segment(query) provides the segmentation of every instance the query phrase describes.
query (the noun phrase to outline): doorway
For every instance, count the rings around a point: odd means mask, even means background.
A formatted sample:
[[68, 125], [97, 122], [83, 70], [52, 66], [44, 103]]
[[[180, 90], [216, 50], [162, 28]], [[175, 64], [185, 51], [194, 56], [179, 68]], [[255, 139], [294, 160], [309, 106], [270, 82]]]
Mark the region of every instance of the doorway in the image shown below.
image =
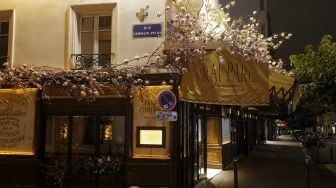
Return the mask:
[[206, 135], [207, 165], [207, 178], [210, 179], [215, 176], [222, 171], [222, 150], [221, 127], [220, 118], [216, 117], [207, 117], [206, 120]]

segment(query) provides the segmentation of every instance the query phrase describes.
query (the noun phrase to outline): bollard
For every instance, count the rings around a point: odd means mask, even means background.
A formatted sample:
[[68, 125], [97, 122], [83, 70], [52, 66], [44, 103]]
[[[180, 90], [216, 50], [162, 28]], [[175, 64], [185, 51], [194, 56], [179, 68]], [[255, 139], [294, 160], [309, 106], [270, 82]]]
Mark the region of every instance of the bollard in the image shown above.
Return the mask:
[[234, 172], [234, 188], [238, 188], [238, 174], [237, 163], [237, 159], [235, 156], [233, 160]]
[[309, 166], [309, 164], [310, 156], [308, 155], [307, 154], [305, 159], [306, 165], [306, 184], [307, 188], [310, 188], [310, 174], [309, 169], [310, 171]]

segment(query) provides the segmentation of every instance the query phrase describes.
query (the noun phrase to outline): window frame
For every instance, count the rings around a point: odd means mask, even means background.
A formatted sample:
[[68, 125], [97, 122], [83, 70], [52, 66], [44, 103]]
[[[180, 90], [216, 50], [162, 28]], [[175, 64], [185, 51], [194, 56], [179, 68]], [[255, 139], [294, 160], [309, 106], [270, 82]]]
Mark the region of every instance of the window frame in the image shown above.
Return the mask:
[[[1, 56], [0, 54], [0, 63], [2, 64], [4, 63], [8, 61], [9, 55], [8, 56], [9, 48], [9, 28], [10, 24], [9, 19], [0, 19], [0, 37], [7, 37], [7, 51], [6, 56]], [[2, 27], [2, 23], [8, 23], [8, 30], [7, 34], [3, 34], [1, 33]], [[3, 59], [5, 58], [8, 60], [6, 61], [6, 60], [2, 63], [2, 59]], [[0, 69], [2, 66], [3, 65], [0, 65]]]
[[[98, 20], [96, 21], [97, 27], [97, 34], [94, 34], [94, 43], [96, 43], [96, 47], [93, 51], [98, 53], [93, 53], [98, 54], [99, 48], [98, 49], [99, 43], [99, 16], [111, 16], [111, 44], [109, 56], [101, 57], [110, 59], [109, 65], [115, 63], [115, 54], [117, 43], [116, 37], [117, 33], [116, 27], [117, 17], [115, 9], [116, 3], [103, 3], [99, 4], [84, 4], [74, 5], [70, 6], [69, 13], [68, 48], [66, 56], [69, 57], [68, 62], [66, 66], [67, 69], [76, 69], [76, 62], [78, 58], [82, 58], [81, 56], [82, 52], [81, 45], [81, 29], [82, 17], [88, 17], [97, 16]], [[96, 55], [97, 59], [99, 55]], [[92, 58], [95, 59], [95, 57]]]
[[[7, 56], [3, 56], [8, 58], [7, 59], [7, 60], [2, 63], [8, 62], [8, 67], [12, 67], [13, 63], [13, 48], [14, 50], [13, 41], [13, 34], [14, 28], [13, 30], [14, 24], [14, 10], [0, 10], [0, 22], [8, 22], [8, 32], [7, 36], [8, 40], [7, 49]], [[0, 67], [1, 70], [3, 67], [1, 62]]]
[[[93, 17], [94, 21], [93, 30], [93, 50], [92, 54], [100, 54], [99, 51], [99, 35], [100, 31], [110, 31], [111, 36], [110, 41], [111, 41], [110, 48], [112, 52], [112, 14], [100, 14], [96, 13], [98, 14], [88, 14], [80, 15], [79, 18], [80, 19], [79, 26], [79, 43], [78, 45], [80, 49], [80, 53], [84, 54], [81, 52], [83, 51], [81, 46], [82, 44], [82, 33], [85, 32], [91, 32], [89, 31], [84, 31], [82, 30], [83, 18], [88, 18]], [[106, 16], [111, 16], [111, 28], [108, 30], [100, 30], [99, 27], [99, 18]]]

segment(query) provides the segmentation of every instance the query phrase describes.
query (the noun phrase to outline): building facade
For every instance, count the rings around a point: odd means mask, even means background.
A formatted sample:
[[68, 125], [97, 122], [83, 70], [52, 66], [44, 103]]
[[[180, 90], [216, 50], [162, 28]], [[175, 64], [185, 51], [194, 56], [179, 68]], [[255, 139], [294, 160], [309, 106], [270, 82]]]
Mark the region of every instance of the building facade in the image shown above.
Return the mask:
[[[133, 186], [158, 187], [191, 187], [207, 178], [209, 168], [224, 169], [231, 164], [233, 157], [248, 154], [265, 135], [265, 119], [255, 106], [267, 106], [269, 98], [268, 68], [261, 64], [256, 66], [240, 64], [245, 60], [231, 56], [226, 52], [221, 55], [232, 59], [217, 74], [221, 75], [237, 66], [242, 67], [240, 73], [231, 72], [226, 82], [217, 81], [217, 77], [209, 78], [215, 74], [205, 75], [201, 66], [201, 72], [188, 71], [184, 78], [175, 72], [161, 72], [156, 70], [145, 74], [141, 74], [139, 82], [145, 80], [149, 83], [144, 86], [125, 88], [117, 84], [112, 84], [107, 87], [100, 87], [99, 94], [94, 100], [77, 100], [69, 94], [78, 88], [69, 88], [67, 82], [62, 80], [63, 84], [50, 84], [43, 90], [1, 89], [0, 126], [0, 187], [129, 187]], [[167, 50], [163, 46], [171, 17], [165, 14], [166, 6], [173, 1], [146, 0], [136, 1], [108, 0], [36, 0], [32, 2], [17, 0], [18, 1], [0, 1], [0, 64], [8, 68], [33, 67], [45, 67], [47, 77], [47, 70], [57, 70], [61, 72], [71, 70], [79, 74], [70, 76], [90, 80], [82, 70], [101, 69], [110, 66], [144, 64], [146, 60], [138, 57], [148, 53]], [[211, 90], [214, 94], [207, 95], [207, 86], [211, 85], [219, 88], [228, 82], [236, 86], [240, 84], [256, 90], [248, 95], [249, 102], [240, 102], [245, 96], [228, 95], [231, 101], [220, 100], [228, 93]], [[187, 1], [193, 13], [198, 14], [204, 1]], [[191, 83], [200, 83], [202, 96], [189, 98], [196, 89]], [[208, 49], [208, 65], [219, 66], [217, 61], [210, 60], [214, 55], [214, 49]], [[203, 80], [188, 80], [188, 73], [197, 75], [202, 74]], [[255, 75], [249, 71], [259, 70], [260, 75]], [[212, 100], [199, 98], [205, 95]], [[257, 85], [255, 79], [260, 77], [260, 81]], [[217, 6], [218, 2], [214, 0], [212, 4]], [[44, 98], [46, 92], [49, 100]], [[258, 94], [257, 89], [264, 91]], [[129, 59], [137, 59], [130, 63]], [[86, 91], [92, 94], [96, 91]]]

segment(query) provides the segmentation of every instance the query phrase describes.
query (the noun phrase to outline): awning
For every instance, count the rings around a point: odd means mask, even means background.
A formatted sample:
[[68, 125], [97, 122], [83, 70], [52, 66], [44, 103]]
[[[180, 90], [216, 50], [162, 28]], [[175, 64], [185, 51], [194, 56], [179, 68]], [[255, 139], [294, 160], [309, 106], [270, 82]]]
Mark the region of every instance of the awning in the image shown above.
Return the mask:
[[[189, 62], [188, 70], [182, 77], [182, 81], [180, 87], [180, 100], [198, 103], [229, 105], [244, 105], [248, 106], [269, 105], [269, 96], [268, 69], [266, 65], [253, 62], [246, 62], [244, 58], [238, 55], [231, 55], [229, 51], [224, 50], [220, 53], [213, 51], [209, 52], [203, 59], [201, 62]], [[222, 65], [218, 62], [222, 57], [225, 61]]]
[[280, 98], [281, 99], [288, 100], [293, 97], [293, 93], [294, 87], [293, 89], [295, 78], [289, 76], [274, 72], [270, 72], [269, 77], [269, 87], [271, 96]]

